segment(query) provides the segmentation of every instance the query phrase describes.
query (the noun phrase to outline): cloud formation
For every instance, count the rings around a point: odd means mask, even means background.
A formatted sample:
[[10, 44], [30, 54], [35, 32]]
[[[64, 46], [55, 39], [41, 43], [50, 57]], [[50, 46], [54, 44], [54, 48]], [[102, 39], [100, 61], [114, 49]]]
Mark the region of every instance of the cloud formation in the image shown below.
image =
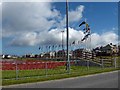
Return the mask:
[[69, 11], [69, 22], [73, 22], [80, 21], [80, 20], [83, 16], [83, 12], [85, 7], [82, 5], [79, 6], [75, 9], [77, 10], [73, 10]]
[[[72, 10], [68, 11], [68, 14], [69, 24], [75, 22], [80, 21], [83, 16], [83, 12], [85, 7], [83, 5], [79, 5], [75, 10]], [[64, 15], [64, 17], [60, 22], [59, 24], [58, 22], [58, 27], [65, 27], [66, 23], [66, 15]]]
[[18, 46], [33, 46], [37, 44], [36, 41], [37, 43], [36, 37], [37, 39], [37, 34], [34, 32], [29, 32], [31, 33], [26, 33], [22, 34], [22, 37], [21, 35], [17, 37], [16, 37], [12, 40], [11, 45]]
[[[61, 33], [62, 29], [53, 29], [47, 32], [45, 31], [38, 34], [39, 33], [33, 32], [26, 33], [21, 36], [21, 35], [17, 37], [12, 40], [11, 45], [16, 45], [20, 46], [24, 45], [26, 46], [28, 45], [33, 46], [38, 44], [41, 45], [46, 45], [50, 44], [48, 45], [57, 44], [61, 44], [62, 38], [62, 31]], [[73, 29], [74, 28], [69, 28], [69, 30], [70, 36], [69, 34], [70, 42], [71, 42], [75, 40], [81, 40], [84, 35], [82, 31], [78, 31]], [[64, 29], [63, 37], [64, 41], [64, 45], [66, 42], [66, 29]]]
[[[65, 24], [66, 16], [61, 14], [55, 7], [52, 7], [52, 2], [45, 2], [35, 3], [31, 2], [27, 3], [23, 2], [19, 3], [15, 2], [10, 2], [12, 3], [3, 3], [3, 15], [2, 19], [3, 29], [3, 38], [6, 37], [12, 37], [14, 38], [10, 41], [10, 45], [15, 46], [31, 46], [40, 45], [57, 44], [61, 44], [62, 35], [61, 31], [64, 30], [64, 45], [65, 43], [66, 37], [66, 33]], [[95, 47], [100, 45], [104, 45], [110, 43], [117, 43], [117, 41], [118, 35], [113, 32], [109, 32], [111, 31], [109, 30], [110, 31], [100, 35], [96, 33], [93, 33], [91, 36], [91, 42], [90, 44], [89, 39], [87, 43], [92, 47]], [[83, 13], [85, 8], [83, 5], [79, 5], [75, 10], [70, 10], [69, 13], [69, 23], [80, 21], [83, 16]], [[74, 41], [74, 40], [79, 41], [84, 37], [84, 35], [83, 31], [79, 30], [79, 31], [74, 29], [74, 28], [69, 27], [69, 31], [70, 35], [69, 34], [70, 42], [70, 43]], [[54, 28], [56, 29], [53, 29]], [[84, 45], [84, 42], [83, 43]]]
[[[62, 35], [61, 31], [63, 30], [59, 29], [52, 29], [51, 31], [47, 32], [41, 32], [40, 34], [34, 33], [36, 32], [27, 33], [22, 36], [20, 36], [14, 39], [13, 40], [11, 44], [14, 45], [22, 46], [24, 45], [28, 46], [27, 45], [31, 46], [38, 45], [51, 45], [55, 44], [55, 45], [57, 44], [58, 45], [62, 43]], [[104, 33], [100, 35], [96, 33], [92, 33], [91, 36], [91, 40], [89, 37], [86, 42], [88, 45], [88, 47], [95, 48], [93, 47], [109, 44], [107, 43], [111, 43], [116, 44], [118, 40], [118, 35], [113, 32], [108, 32]], [[69, 43], [71, 43], [75, 40], [76, 41], [81, 41], [81, 39], [85, 36], [83, 32], [84, 31], [78, 31], [72, 28], [69, 28]], [[64, 45], [66, 42], [66, 29], [64, 29], [65, 33], [64, 31]], [[85, 41], [80, 44], [85, 45]]]
[[3, 3], [3, 18], [2, 22], [3, 26], [3, 36], [6, 37], [6, 31], [8, 34], [8, 36], [10, 36], [14, 34], [14, 35], [18, 35], [20, 33], [36, 31], [40, 32], [43, 31], [47, 31], [51, 28], [53, 27], [56, 22], [55, 18], [59, 18], [59, 14], [61, 14], [56, 9], [51, 7], [51, 3], [46, 2], [36, 3], [31, 2], [27, 3], [24, 3], [20, 2], [22, 3], [15, 2], [11, 3], [7, 2], [9, 3]]
[[94, 47], [99, 46], [103, 46], [110, 43], [117, 44], [118, 42], [118, 35], [115, 33], [111, 31], [107, 32], [106, 32], [100, 35], [96, 33], [93, 33], [91, 36], [91, 46]]

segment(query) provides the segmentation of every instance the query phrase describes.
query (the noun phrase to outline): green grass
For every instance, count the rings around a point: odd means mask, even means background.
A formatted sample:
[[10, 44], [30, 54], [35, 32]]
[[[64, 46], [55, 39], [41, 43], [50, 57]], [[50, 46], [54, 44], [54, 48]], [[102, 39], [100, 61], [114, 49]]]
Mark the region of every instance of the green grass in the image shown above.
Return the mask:
[[[2, 75], [3, 77], [1, 78], [5, 78], [4, 79], [3, 81], [2, 79], [2, 85], [9, 85], [13, 84], [28, 83], [42, 81], [51, 80], [65, 78], [80, 76], [94, 74], [98, 73], [107, 72], [115, 70], [118, 70], [118, 67], [117, 69], [113, 68], [105, 68], [95, 67], [91, 67], [88, 69], [87, 67], [83, 66], [71, 66], [71, 73], [69, 74], [66, 72], [65, 67], [59, 67], [55, 69], [51, 69], [47, 70], [47, 77], [46, 75], [46, 71], [44, 69], [34, 70], [23, 70], [19, 71], [19, 78], [18, 80], [12, 79], [11, 80], [10, 78], [15, 78], [16, 76], [16, 72], [14, 71], [2, 71]], [[31, 77], [29, 78], [21, 78], [23, 77]], [[9, 77], [9, 79], [10, 80], [4, 80], [6, 79], [8, 79]]]
[[[57, 74], [66, 73], [65, 67], [63, 66], [61, 67], [60, 67], [53, 69], [46, 69], [48, 70], [44, 69], [40, 69], [26, 70], [18, 70], [18, 76], [19, 78], [28, 77], [42, 76], [45, 76], [46, 74], [49, 75]], [[2, 71], [2, 79], [7, 79], [16, 78], [16, 71], [14, 70], [4, 70], [6, 71]]]

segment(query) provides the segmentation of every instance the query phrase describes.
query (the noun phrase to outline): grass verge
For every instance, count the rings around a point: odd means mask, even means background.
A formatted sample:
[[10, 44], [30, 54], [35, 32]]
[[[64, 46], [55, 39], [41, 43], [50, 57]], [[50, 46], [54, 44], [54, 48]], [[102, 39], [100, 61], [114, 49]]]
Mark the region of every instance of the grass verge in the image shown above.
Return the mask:
[[[48, 75], [46, 77], [45, 75], [40, 77], [35, 77], [34, 75], [36, 75], [35, 73], [38, 73], [38, 71], [31, 71], [31, 72], [33, 75], [33, 76], [34, 77], [26, 78], [19, 78], [18, 80], [12, 79], [6, 80], [2, 80], [2, 84], [3, 86], [7, 85], [18, 84], [27, 83], [38, 82], [42, 81], [53, 80], [67, 78], [81, 76], [95, 74], [99, 73], [108, 72], [116, 70], [120, 70], [118, 68], [114, 69], [116, 68], [105, 68], [95, 67], [91, 67], [88, 69], [87, 67], [75, 66], [71, 66], [71, 73], [69, 74], [65, 72], [60, 72], [60, 68], [62, 71], [64, 67], [60, 67], [54, 71], [50, 71], [46, 74]], [[24, 70], [24, 75], [20, 74], [23, 76], [24, 76], [29, 73], [30, 74], [30, 71], [27, 71], [26, 74]], [[6, 71], [5, 73], [3, 72], [4, 75], [8, 73]], [[40, 73], [40, 70], [39, 71]]]

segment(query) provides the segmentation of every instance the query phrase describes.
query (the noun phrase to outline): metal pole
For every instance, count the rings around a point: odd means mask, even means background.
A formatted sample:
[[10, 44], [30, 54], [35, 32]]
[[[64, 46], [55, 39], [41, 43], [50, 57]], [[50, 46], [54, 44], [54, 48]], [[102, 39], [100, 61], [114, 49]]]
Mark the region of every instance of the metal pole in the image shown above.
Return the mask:
[[68, 73], [70, 73], [70, 66], [69, 53], [69, 44], [68, 46], [69, 40], [69, 35], [68, 22], [68, 0], [66, 0], [66, 23], [67, 35], [66, 45], [67, 47], [67, 65], [66, 65]]

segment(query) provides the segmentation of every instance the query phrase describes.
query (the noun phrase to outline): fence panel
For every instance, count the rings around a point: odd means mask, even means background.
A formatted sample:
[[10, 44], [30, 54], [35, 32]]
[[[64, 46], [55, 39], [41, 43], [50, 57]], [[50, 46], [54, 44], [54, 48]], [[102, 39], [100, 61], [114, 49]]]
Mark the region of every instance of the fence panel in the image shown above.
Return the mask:
[[[2, 72], [3, 76], [2, 79], [18, 79], [25, 78], [40, 77], [44, 77], [48, 76], [53, 75], [68, 74], [67, 70], [66, 69], [66, 61], [56, 61], [48, 60], [50, 61], [44, 60], [45, 61], [41, 60], [24, 60], [22, 61], [16, 60], [12, 62], [10, 61], [6, 61], [2, 62], [2, 66], [3, 74]], [[101, 65], [105, 68], [107, 64], [109, 64], [111, 68], [113, 64], [114, 64], [115, 69], [117, 67], [116, 64], [117, 66], [116, 62], [117, 62], [116, 60], [113, 62], [111, 60], [107, 59], [98, 59], [97, 63], [94, 61], [90, 59], [89, 60], [83, 59], [79, 59], [77, 60], [70, 60], [70, 73], [84, 73], [86, 74], [90, 72], [99, 69], [97, 70], [101, 69]]]

